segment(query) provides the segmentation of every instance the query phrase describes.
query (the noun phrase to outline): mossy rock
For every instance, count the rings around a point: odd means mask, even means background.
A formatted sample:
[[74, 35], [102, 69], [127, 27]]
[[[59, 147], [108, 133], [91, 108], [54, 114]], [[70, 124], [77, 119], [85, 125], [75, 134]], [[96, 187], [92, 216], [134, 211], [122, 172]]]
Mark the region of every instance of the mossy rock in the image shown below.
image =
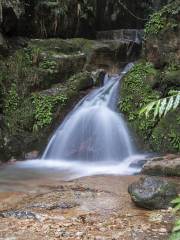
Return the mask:
[[23, 158], [27, 152], [34, 150], [42, 150], [45, 146], [47, 144], [48, 138], [52, 133], [53, 130], [58, 127], [61, 122], [67, 114], [82, 97], [86, 94], [86, 90], [92, 87], [94, 83], [90, 73], [85, 71], [74, 75], [67, 81], [64, 83], [54, 85], [50, 88], [39, 92], [35, 92], [31, 94], [25, 95], [22, 101], [22, 96], [18, 95], [16, 85], [14, 85], [11, 91], [7, 94], [6, 99], [6, 111], [4, 119], [5, 121], [5, 126], [2, 132], [6, 139], [6, 144], [3, 142], [4, 148], [0, 150], [1, 153], [5, 153], [7, 159], [13, 156], [14, 157]]
[[[119, 106], [120, 111], [125, 114], [130, 126], [133, 130], [137, 138], [137, 143], [142, 147], [146, 149], [161, 153], [172, 152], [172, 153], [180, 151], [180, 138], [179, 134], [180, 130], [179, 125], [179, 110], [168, 114], [165, 118], [161, 119], [162, 120], [155, 119], [150, 115], [148, 119], [144, 115], [140, 115], [140, 110], [149, 103], [160, 98], [162, 94], [164, 94], [167, 92], [168, 86], [167, 80], [163, 79], [159, 77], [161, 73], [155, 69], [151, 64], [147, 63], [140, 62], [128, 73], [123, 80], [121, 87], [120, 99]], [[155, 90], [154, 87], [155, 85], [160, 86], [160, 89]], [[163, 89], [166, 92], [162, 92]]]
[[157, 72], [154, 69], [151, 64], [145, 62], [141, 62], [134, 66], [134, 67], [124, 78], [121, 85], [120, 96], [119, 107], [119, 111], [123, 113], [127, 119], [130, 127], [134, 132], [137, 139], [137, 143], [142, 147], [149, 149], [149, 139], [156, 123], [153, 119], [147, 119], [143, 116], [139, 115], [141, 109], [145, 106], [150, 102], [159, 98], [159, 93], [153, 90], [151, 86], [157, 76]]
[[176, 86], [180, 86], [180, 70], [174, 70], [176, 71], [171, 71], [166, 73], [164, 77], [164, 82], [167, 83], [167, 84], [172, 86], [172, 85]]
[[93, 87], [94, 81], [93, 83], [93, 79], [90, 72], [85, 71], [83, 72], [82, 72], [71, 77], [68, 82], [68, 86], [73, 89], [77, 91], [87, 90], [89, 88]]
[[180, 114], [180, 110], [178, 109], [177, 111], [171, 112], [166, 115], [166, 117], [161, 119], [153, 130], [151, 136], [149, 140], [150, 145], [154, 151], [164, 153], [169, 153], [167, 152], [175, 153], [180, 151], [180, 120], [179, 118]]
[[180, 49], [179, 47], [180, 29], [179, 12], [180, 14], [179, 4], [179, 0], [174, 0], [176, 1], [172, 1], [161, 9], [161, 10], [154, 13], [150, 18], [146, 25], [145, 30], [145, 42], [144, 46], [145, 54], [147, 61], [152, 62], [156, 68], [162, 69], [166, 66], [168, 66], [172, 63], [179, 65], [180, 57], [179, 53]]
[[143, 177], [138, 181], [133, 183], [129, 186], [128, 191], [131, 196], [132, 199], [136, 205], [141, 207], [144, 208], [152, 210], [159, 209], [167, 209], [170, 205], [171, 207], [171, 202], [177, 195], [176, 185], [166, 180], [156, 177]]

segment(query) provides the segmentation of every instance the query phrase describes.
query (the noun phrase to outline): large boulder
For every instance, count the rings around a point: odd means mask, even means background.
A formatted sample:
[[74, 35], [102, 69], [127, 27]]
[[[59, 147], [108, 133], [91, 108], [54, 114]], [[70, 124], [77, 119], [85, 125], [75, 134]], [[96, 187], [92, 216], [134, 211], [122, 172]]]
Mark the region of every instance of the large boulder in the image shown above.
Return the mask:
[[153, 158], [146, 162], [147, 163], [143, 166], [142, 173], [144, 174], [162, 176], [180, 176], [180, 155], [165, 155], [165, 156]]
[[165, 209], [169, 207], [170, 206], [170, 202], [177, 196], [177, 193], [176, 188], [174, 184], [167, 181], [167, 180], [156, 177], [143, 177], [138, 181], [136, 182], [131, 184], [128, 189], [130, 195], [133, 201], [137, 206], [148, 209], [152, 210], [157, 209]]

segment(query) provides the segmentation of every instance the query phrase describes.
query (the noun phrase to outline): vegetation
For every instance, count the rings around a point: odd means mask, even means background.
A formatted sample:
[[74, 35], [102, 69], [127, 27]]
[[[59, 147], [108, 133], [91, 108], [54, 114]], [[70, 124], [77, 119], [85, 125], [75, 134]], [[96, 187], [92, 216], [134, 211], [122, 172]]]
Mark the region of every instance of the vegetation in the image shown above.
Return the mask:
[[173, 1], [167, 5], [166, 5], [159, 11], [154, 13], [150, 16], [150, 20], [147, 23], [145, 27], [145, 36], [147, 37], [156, 35], [162, 32], [164, 32], [168, 29], [174, 29], [178, 27], [176, 17], [177, 19], [180, 11], [179, 1], [174, 0], [176, 1]]
[[[180, 219], [176, 221], [174, 228], [173, 227], [171, 238], [170, 236], [169, 240], [179, 240], [180, 238]], [[174, 210], [175, 212], [179, 212], [180, 210], [180, 197], [176, 198], [176, 199], [172, 201], [172, 205], [173, 203], [175, 207], [174, 206]]]
[[64, 106], [67, 100], [67, 98], [65, 95], [61, 94], [56, 95], [54, 96], [50, 96], [35, 94], [33, 94], [32, 99], [33, 97], [34, 114], [35, 122], [33, 126], [33, 131], [37, 132], [38, 131], [42, 128], [47, 126], [50, 125], [53, 119], [53, 111], [56, 105], [59, 104], [61, 105], [59, 106]]
[[137, 63], [124, 79], [121, 88], [121, 98], [119, 104], [120, 111], [125, 114], [128, 120], [130, 125], [144, 140], [144, 141], [148, 142], [149, 138], [156, 123], [154, 119], [145, 120], [143, 116], [139, 116], [139, 110], [145, 106], [149, 103], [158, 99], [159, 97], [158, 92], [153, 91], [150, 86], [146, 83], [156, 76], [156, 72], [152, 64], [148, 63]]
[[146, 118], [148, 118], [150, 113], [153, 112], [154, 118], [159, 118], [159, 119], [164, 116], [170, 111], [177, 109], [177, 108], [180, 104], [180, 91], [170, 91], [169, 94], [170, 96], [154, 101], [150, 103], [146, 106], [140, 111], [140, 114], [144, 114], [145, 112]]

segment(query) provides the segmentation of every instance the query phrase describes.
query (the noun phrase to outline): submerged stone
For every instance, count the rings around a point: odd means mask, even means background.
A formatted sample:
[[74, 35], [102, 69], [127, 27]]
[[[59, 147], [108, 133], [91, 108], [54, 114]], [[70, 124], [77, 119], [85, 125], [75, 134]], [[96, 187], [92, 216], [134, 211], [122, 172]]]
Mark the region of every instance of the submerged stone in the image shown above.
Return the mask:
[[177, 193], [176, 188], [174, 184], [163, 179], [156, 177], [143, 177], [138, 181], [133, 183], [129, 186], [128, 191], [133, 201], [137, 206], [148, 209], [152, 210], [157, 209], [166, 209], [170, 206], [170, 202], [177, 196]]

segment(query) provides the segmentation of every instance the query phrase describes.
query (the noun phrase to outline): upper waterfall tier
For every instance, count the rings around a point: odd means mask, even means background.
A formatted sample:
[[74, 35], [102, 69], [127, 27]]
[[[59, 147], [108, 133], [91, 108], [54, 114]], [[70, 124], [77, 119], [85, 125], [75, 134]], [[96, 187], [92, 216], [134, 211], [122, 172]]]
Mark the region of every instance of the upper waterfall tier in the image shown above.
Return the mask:
[[101, 31], [99, 31], [97, 32], [96, 37], [98, 40], [111, 40], [128, 41], [132, 41], [136, 43], [141, 43], [142, 41], [143, 36], [144, 32], [142, 29], [121, 29], [117, 30]]

